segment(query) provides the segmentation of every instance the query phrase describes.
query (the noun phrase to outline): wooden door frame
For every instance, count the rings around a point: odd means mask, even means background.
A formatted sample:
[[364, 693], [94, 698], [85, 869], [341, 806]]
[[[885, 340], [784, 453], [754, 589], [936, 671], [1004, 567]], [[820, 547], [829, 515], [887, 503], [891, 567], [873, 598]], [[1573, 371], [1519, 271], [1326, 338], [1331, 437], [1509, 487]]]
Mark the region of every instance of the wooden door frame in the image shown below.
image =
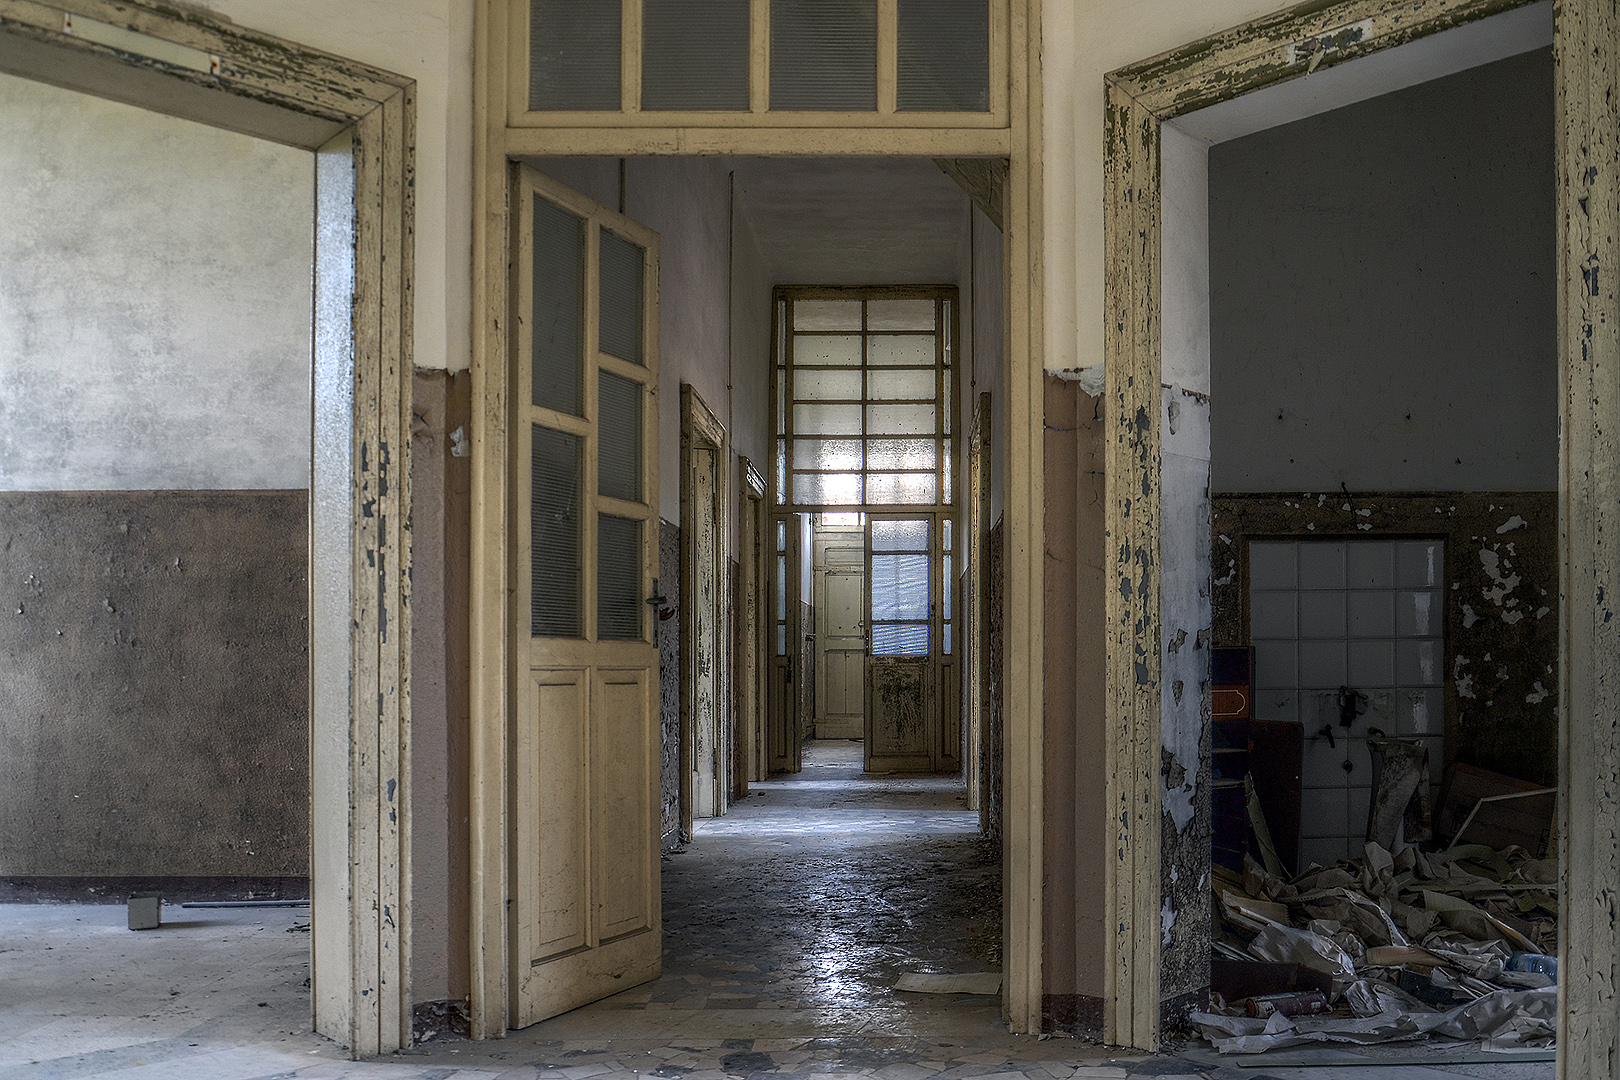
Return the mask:
[[[1160, 594], [1156, 563], [1160, 509], [1152, 496], [1160, 487], [1160, 128], [1173, 118], [1267, 86], [1523, 6], [1535, 0], [1345, 0], [1300, 5], [1112, 73], [1106, 78], [1105, 159], [1107, 514], [1108, 627], [1107, 647], [1109, 804], [1122, 812], [1106, 885], [1108, 935], [1104, 1030], [1108, 1041], [1151, 1048], [1158, 1042], [1157, 958], [1161, 895], [1159, 840]], [[1620, 886], [1620, 856], [1612, 839], [1620, 830], [1620, 729], [1608, 721], [1620, 707], [1620, 629], [1604, 599], [1620, 587], [1620, 537], [1609, 523], [1620, 489], [1620, 305], [1611, 274], [1597, 279], [1594, 268], [1620, 261], [1620, 173], [1614, 149], [1620, 129], [1620, 17], [1612, 0], [1557, 0], [1555, 26], [1560, 271], [1561, 499], [1562, 536], [1560, 853], [1564, 970], [1560, 985], [1559, 1077], [1620, 1076], [1620, 1017], [1611, 990], [1620, 979], [1620, 930], [1609, 899]]]
[[[690, 383], [681, 384], [681, 443], [680, 476], [681, 507], [680, 652], [680, 807], [682, 840], [691, 840], [694, 818], [691, 778], [696, 733], [692, 713], [698, 679], [695, 664], [698, 609], [695, 576], [697, 568], [696, 508], [692, 483], [698, 452], [713, 453], [715, 494], [715, 571], [718, 588], [710, 618], [723, 639], [715, 645], [715, 683], [728, 698], [731, 690], [729, 629], [730, 624], [729, 571], [729, 435], [716, 414], [712, 411]], [[728, 710], [722, 700], [716, 720], [717, 743], [729, 753]], [[729, 768], [721, 768], [716, 779], [720, 817], [729, 794]]]
[[[55, 6], [0, 0], [0, 71], [314, 152], [316, 189], [314, 411], [310, 541], [312, 1004], [314, 1029], [346, 1046], [355, 1057], [391, 1052], [410, 1043], [410, 440], [413, 346], [415, 81], [238, 26], [218, 16], [151, 0], [68, 0]], [[81, 19], [77, 34], [64, 31], [64, 10]]]
[[740, 504], [739, 591], [737, 638], [739, 653], [737, 671], [739, 729], [744, 735], [737, 753], [744, 763], [740, 793], [746, 795], [750, 781], [767, 779], [769, 772], [764, 720], [766, 695], [766, 628], [765, 608], [767, 601], [766, 548], [768, 524], [765, 481], [747, 456], [738, 456]]
[[968, 584], [960, 598], [966, 618], [962, 638], [965, 653], [964, 740], [963, 766], [968, 792], [968, 809], [981, 810], [984, 712], [988, 698], [987, 663], [989, 649], [987, 611], [988, 582], [988, 515], [982, 504], [989, 487], [988, 457], [991, 445], [990, 393], [982, 392], [976, 397], [965, 440], [967, 454], [963, 538], [968, 564]]
[[1004, 1006], [1012, 1032], [1040, 1032], [1043, 865], [1043, 423], [1044, 229], [1041, 0], [1007, 0], [1006, 34], [994, 44], [1007, 52], [1007, 112], [1003, 126], [887, 128], [847, 114], [782, 116], [778, 127], [729, 114], [706, 114], [702, 126], [653, 126], [629, 113], [597, 117], [589, 127], [550, 126], [509, 114], [511, 85], [528, 73], [512, 70], [513, 46], [527, 30], [508, 0], [475, 0], [473, 171], [473, 383], [470, 631], [471, 789], [469, 871], [472, 1035], [497, 1037], [508, 1029], [506, 984], [510, 968], [506, 924], [508, 739], [511, 715], [505, 609], [508, 599], [505, 431], [508, 423], [506, 326], [508, 210], [504, 180], [508, 159], [563, 154], [636, 155], [903, 156], [951, 159], [1006, 158], [1009, 167], [995, 209], [1005, 227], [1007, 443], [1006, 667], [1003, 688], [1005, 727]]

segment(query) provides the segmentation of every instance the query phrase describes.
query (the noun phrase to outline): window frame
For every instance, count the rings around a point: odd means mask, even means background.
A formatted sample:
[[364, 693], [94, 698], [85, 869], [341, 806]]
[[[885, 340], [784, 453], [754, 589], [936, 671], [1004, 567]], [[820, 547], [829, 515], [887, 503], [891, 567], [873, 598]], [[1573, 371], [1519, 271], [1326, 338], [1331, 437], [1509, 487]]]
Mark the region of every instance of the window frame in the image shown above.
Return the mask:
[[770, 109], [770, 0], [750, 0], [749, 107], [745, 110], [642, 110], [642, 0], [621, 0], [620, 109], [545, 111], [530, 109], [530, 0], [506, 0], [512, 32], [507, 38], [508, 126], [512, 128], [596, 128], [604, 126], [662, 128], [752, 128], [1005, 129], [1010, 127], [1010, 0], [989, 0], [988, 80], [989, 108], [983, 111], [902, 110], [898, 108], [898, 0], [877, 0], [877, 109], [850, 111], [776, 110]]

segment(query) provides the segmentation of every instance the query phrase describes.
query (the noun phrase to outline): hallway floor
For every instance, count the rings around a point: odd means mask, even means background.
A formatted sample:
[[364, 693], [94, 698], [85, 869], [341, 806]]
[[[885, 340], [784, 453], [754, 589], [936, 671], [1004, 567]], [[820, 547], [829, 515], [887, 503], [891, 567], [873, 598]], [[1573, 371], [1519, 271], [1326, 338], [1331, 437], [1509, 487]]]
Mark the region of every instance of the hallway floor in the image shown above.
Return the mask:
[[[664, 860], [665, 964], [661, 979], [497, 1040], [479, 1043], [441, 1035], [407, 1052], [370, 1062], [349, 1063], [336, 1045], [308, 1033], [308, 910], [166, 910], [164, 930], [131, 934], [122, 905], [0, 905], [0, 1080], [329, 1080], [613, 1080], [650, 1075], [667, 1080], [797, 1080], [842, 1074], [888, 1080], [1117, 1080], [1139, 1076], [1264, 1080], [1325, 1080], [1343, 1069], [1242, 1069], [1204, 1049], [1145, 1059], [1069, 1038], [1010, 1037], [1001, 1022], [999, 997], [909, 993], [893, 988], [903, 973], [1000, 970], [1000, 854], [982, 840], [957, 778], [864, 776], [857, 742], [810, 743], [801, 773], [760, 784], [724, 818], [698, 823], [692, 844]], [[1460, 1075], [1513, 1080], [1549, 1080], [1552, 1065], [1420, 1066], [1421, 1050], [1410, 1065], [1355, 1069], [1358, 1080], [1443, 1080]], [[1344, 1057], [1322, 1051], [1290, 1057]]]

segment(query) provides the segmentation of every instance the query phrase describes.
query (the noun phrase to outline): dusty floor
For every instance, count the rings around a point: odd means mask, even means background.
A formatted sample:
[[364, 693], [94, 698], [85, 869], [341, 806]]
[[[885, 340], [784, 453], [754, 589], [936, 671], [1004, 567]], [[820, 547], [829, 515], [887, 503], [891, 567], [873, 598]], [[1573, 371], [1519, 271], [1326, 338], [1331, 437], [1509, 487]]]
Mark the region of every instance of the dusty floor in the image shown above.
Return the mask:
[[[0, 1080], [107, 1077], [125, 1080], [283, 1080], [348, 1077], [385, 1080], [604, 1080], [648, 1074], [669, 1080], [796, 1080], [814, 1075], [864, 1075], [883, 1080], [1074, 1080], [1141, 1076], [1265, 1080], [1322, 1080], [1351, 1074], [1338, 1068], [1243, 1068], [1203, 1050], [1143, 1059], [1070, 1039], [1007, 1036], [996, 997], [918, 995], [892, 989], [903, 972], [1000, 970], [1000, 855], [977, 838], [977, 817], [952, 778], [864, 777], [857, 743], [812, 744], [802, 774], [760, 785], [725, 818], [700, 824], [688, 850], [665, 859], [665, 965], [662, 979], [501, 1039], [478, 1044], [442, 1035], [406, 1053], [364, 1063], [348, 1063], [341, 1048], [308, 1032], [307, 911], [167, 909], [162, 931], [130, 933], [122, 905], [0, 905]], [[1421, 1050], [1399, 1066], [1355, 1068], [1356, 1080], [1441, 1080], [1459, 1075], [1509, 1080], [1551, 1080], [1551, 1064], [1424, 1067]], [[1276, 1057], [1325, 1059], [1351, 1055], [1298, 1052]]]

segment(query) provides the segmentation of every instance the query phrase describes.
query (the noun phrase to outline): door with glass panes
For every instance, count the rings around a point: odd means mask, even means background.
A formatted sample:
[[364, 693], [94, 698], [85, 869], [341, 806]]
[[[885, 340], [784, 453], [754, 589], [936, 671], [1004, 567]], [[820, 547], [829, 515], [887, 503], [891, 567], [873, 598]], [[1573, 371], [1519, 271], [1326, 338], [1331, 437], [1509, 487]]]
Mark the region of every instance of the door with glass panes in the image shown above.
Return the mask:
[[656, 570], [657, 414], [657, 236], [650, 231], [525, 167], [514, 171], [512, 454], [514, 543], [512, 868], [513, 1010], [516, 1026], [524, 1026], [657, 977], [660, 971], [658, 670], [652, 611], [647, 602]]
[[960, 731], [955, 704], [955, 664], [949, 663], [954, 626], [950, 584], [950, 517], [937, 515], [897, 516], [868, 515], [867, 530], [865, 768], [871, 772], [934, 772], [951, 769], [958, 762]]

